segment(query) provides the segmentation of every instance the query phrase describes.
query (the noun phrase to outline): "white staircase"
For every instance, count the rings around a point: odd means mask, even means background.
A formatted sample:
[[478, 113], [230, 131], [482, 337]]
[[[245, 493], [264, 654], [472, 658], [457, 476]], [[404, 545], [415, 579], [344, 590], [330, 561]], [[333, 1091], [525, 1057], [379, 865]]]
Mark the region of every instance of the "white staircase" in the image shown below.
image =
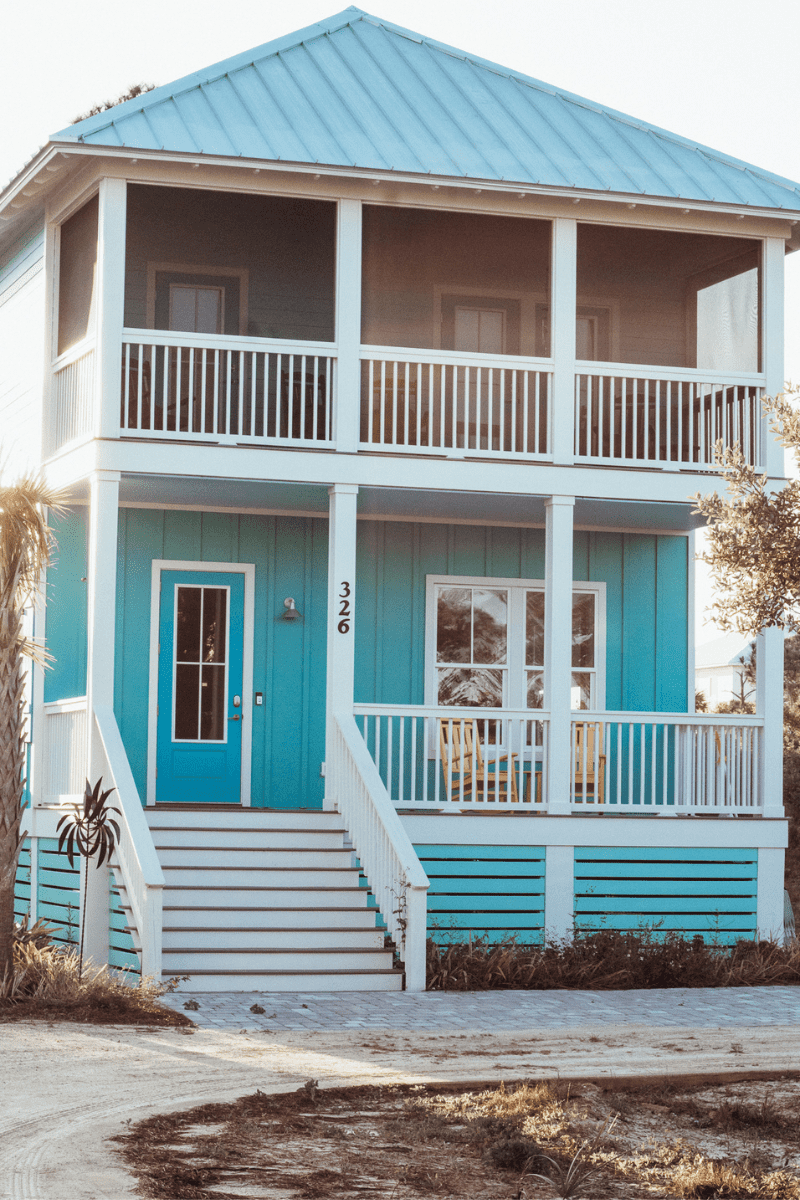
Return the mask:
[[178, 805], [145, 810], [165, 879], [163, 903], [163, 978], [190, 974], [188, 989], [202, 991], [280, 991], [401, 990], [403, 972], [393, 967], [392, 948], [384, 948], [385, 931], [377, 926], [378, 910], [368, 905], [369, 891], [359, 884], [359, 870], [345, 844], [346, 830], [338, 813], [302, 810], [270, 810]]

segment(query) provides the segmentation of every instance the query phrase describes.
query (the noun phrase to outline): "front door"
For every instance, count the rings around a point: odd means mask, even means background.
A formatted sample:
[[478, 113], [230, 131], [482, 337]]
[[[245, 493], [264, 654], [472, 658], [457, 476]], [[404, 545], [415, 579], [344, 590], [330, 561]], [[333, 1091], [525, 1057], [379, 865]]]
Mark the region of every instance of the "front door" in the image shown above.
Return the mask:
[[244, 576], [240, 573], [164, 570], [161, 575], [158, 670], [156, 802], [241, 803], [243, 704]]

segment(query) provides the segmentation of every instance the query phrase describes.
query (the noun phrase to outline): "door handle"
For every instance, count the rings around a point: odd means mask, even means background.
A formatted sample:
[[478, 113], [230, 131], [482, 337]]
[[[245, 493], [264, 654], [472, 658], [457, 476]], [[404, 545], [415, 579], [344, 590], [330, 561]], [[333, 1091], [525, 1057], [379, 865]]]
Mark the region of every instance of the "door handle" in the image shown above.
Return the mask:
[[230, 721], [238, 721], [242, 719], [240, 715], [233, 715], [235, 716], [231, 716], [227, 719]]

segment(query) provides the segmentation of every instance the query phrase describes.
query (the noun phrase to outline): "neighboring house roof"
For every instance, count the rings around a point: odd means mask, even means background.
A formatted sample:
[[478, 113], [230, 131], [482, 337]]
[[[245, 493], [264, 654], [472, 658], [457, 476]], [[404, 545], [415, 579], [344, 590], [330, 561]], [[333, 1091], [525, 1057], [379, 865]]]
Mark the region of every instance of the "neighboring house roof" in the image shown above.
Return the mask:
[[749, 659], [752, 652], [753, 642], [737, 632], [732, 632], [696, 647], [695, 654], [695, 670], [697, 671], [728, 666], [740, 666], [738, 660], [742, 657]]
[[337, 15], [157, 89], [58, 132], [53, 141], [226, 156], [494, 181], [794, 210], [800, 209], [799, 185], [631, 117], [409, 31], [352, 6]]

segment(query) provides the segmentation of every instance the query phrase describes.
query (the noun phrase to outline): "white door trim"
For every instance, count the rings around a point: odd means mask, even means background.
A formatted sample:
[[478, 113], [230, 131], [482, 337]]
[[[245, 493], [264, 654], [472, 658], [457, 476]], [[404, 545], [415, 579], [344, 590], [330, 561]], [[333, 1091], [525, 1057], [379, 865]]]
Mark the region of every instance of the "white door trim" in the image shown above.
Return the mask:
[[212, 573], [241, 573], [244, 577], [244, 596], [242, 713], [245, 718], [242, 724], [241, 805], [249, 808], [251, 801], [252, 715], [255, 564], [153, 559], [152, 563], [149, 666], [147, 781], [147, 806], [155, 805], [156, 796], [157, 727], [159, 636], [161, 577], [163, 571], [192, 571]]

